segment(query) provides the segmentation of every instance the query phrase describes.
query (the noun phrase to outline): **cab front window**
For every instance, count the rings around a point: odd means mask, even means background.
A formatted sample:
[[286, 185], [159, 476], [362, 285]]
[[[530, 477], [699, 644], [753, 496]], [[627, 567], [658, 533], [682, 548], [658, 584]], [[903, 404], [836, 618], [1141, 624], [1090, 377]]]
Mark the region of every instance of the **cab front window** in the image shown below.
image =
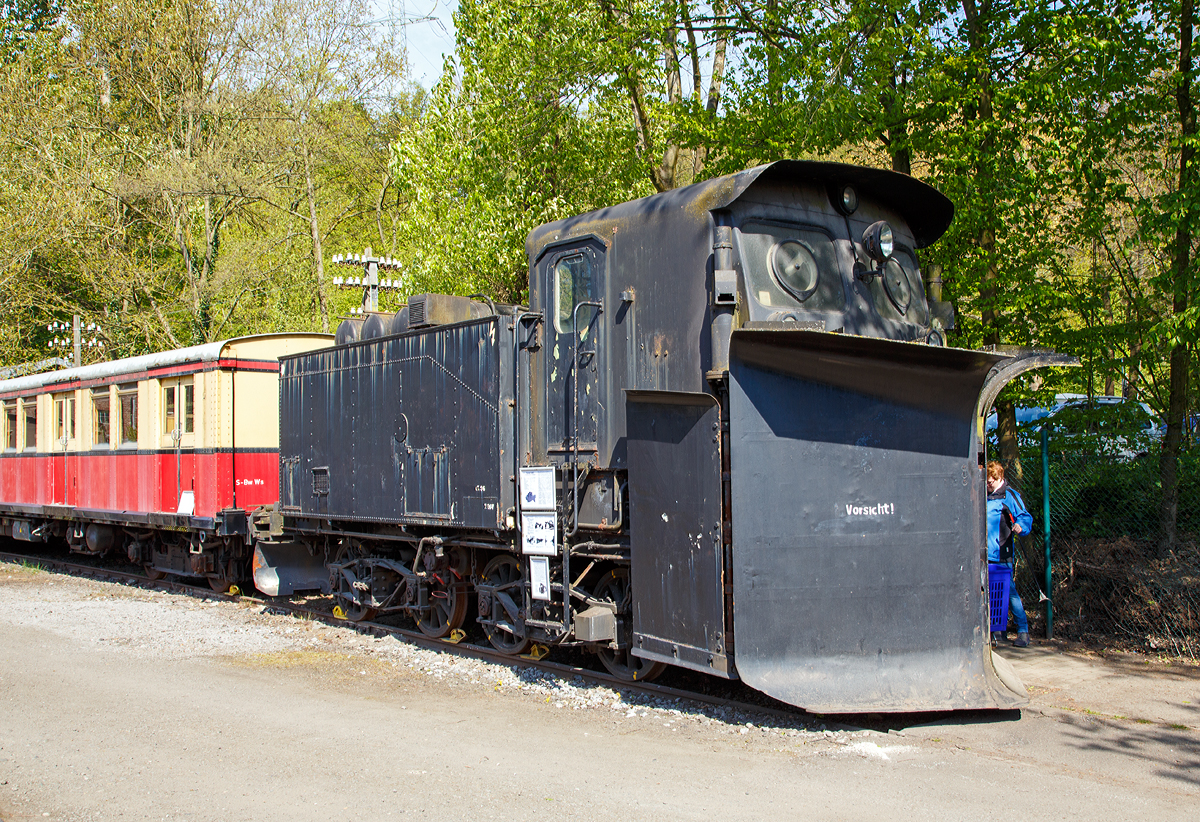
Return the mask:
[[807, 311], [840, 311], [844, 307], [845, 297], [833, 242], [828, 233], [815, 227], [760, 221], [749, 221], [740, 227], [742, 259], [749, 297], [765, 308], [800, 309]]
[[922, 279], [915, 255], [908, 248], [900, 246], [880, 267], [882, 274], [871, 281], [869, 288], [877, 311], [884, 318], [924, 325], [928, 323], [927, 309]]

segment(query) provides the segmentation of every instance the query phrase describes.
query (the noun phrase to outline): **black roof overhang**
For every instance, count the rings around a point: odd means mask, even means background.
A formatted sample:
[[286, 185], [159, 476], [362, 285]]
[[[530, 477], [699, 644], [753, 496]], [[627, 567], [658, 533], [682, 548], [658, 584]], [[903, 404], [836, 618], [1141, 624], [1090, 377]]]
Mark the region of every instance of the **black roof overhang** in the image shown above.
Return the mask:
[[935, 188], [911, 176], [894, 171], [840, 163], [784, 160], [750, 169], [733, 176], [737, 178], [750, 177], [744, 183], [739, 179], [735, 185], [738, 197], [754, 181], [769, 181], [811, 183], [840, 187], [851, 184], [857, 190], [860, 200], [875, 200], [897, 212], [908, 224], [918, 247], [926, 247], [940, 238], [950, 225], [954, 215], [954, 204]]
[[693, 220], [706, 212], [726, 208], [741, 197], [755, 182], [809, 184], [838, 188], [848, 184], [856, 188], [860, 198], [878, 202], [894, 211], [907, 222], [918, 248], [926, 247], [937, 240], [950, 225], [955, 210], [951, 201], [933, 187], [910, 176], [893, 171], [840, 163], [785, 160], [759, 166], [740, 172], [539, 226], [528, 235], [526, 246], [531, 264], [548, 248], [559, 243], [572, 242], [588, 234], [606, 238], [623, 222], [636, 222], [650, 214], [672, 214], [671, 219]]

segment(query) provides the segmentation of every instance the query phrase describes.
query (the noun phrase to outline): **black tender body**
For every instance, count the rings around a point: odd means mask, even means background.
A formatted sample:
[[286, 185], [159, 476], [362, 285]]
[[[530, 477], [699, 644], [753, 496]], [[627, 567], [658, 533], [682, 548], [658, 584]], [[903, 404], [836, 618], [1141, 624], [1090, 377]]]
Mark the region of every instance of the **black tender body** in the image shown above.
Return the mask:
[[508, 318], [492, 317], [407, 334], [357, 342], [284, 359], [280, 376], [280, 510], [302, 518], [494, 530], [506, 527], [503, 514], [514, 506], [512, 409], [514, 336]]

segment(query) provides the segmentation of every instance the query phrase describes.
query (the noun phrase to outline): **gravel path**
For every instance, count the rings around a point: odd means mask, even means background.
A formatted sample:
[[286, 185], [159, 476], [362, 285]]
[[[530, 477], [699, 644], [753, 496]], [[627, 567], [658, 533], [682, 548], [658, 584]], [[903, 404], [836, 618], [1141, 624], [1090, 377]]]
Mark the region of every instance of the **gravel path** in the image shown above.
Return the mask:
[[[1139, 694], [1168, 687], [1173, 711], [1190, 710], [1197, 680], [1114, 673], [1082, 659], [1016, 660], [1035, 676], [1035, 705], [1023, 713], [897, 717], [897, 734], [821, 726], [820, 719], [721, 709], [688, 700], [656, 698], [519, 665], [500, 665], [278, 613], [253, 600], [229, 601], [72, 577], [0, 563], [0, 822], [186, 819], [194, 822], [283, 819], [293, 822], [426, 818], [541, 822], [545, 819], [757, 820], [798, 817], [832, 821], [882, 815], [901, 820], [995, 819], [998, 796], [1007, 814], [1028, 818], [1193, 819], [1200, 788], [1200, 746], [1195, 730], [1166, 713], [1162, 722], [1123, 719], [1115, 714], [1156, 716], [1113, 707], [1098, 717], [1089, 683], [1107, 695], [1127, 679]], [[1076, 709], [1054, 709], [1069, 698], [1080, 700]]]
[[[683, 699], [656, 697], [588, 682], [579, 676], [564, 677], [526, 665], [503, 665], [419, 646], [394, 636], [379, 637], [285, 614], [278, 614], [254, 600], [202, 599], [192, 595], [71, 577], [0, 562], [0, 619], [18, 627], [34, 627], [148, 659], [176, 660], [200, 657], [224, 657], [243, 664], [325, 664], [334, 659], [373, 661], [373, 666], [361, 669], [360, 676], [379, 675], [379, 665], [430, 681], [517, 695], [564, 710], [600, 712], [627, 719], [644, 718], [661, 722], [666, 727], [688, 723], [715, 735], [760, 735], [847, 745], [856, 739], [885, 736], [872, 731], [829, 730], [818, 718], [788, 719], [758, 712], [712, 706]], [[882, 755], [876, 744], [847, 748], [869, 756]]]

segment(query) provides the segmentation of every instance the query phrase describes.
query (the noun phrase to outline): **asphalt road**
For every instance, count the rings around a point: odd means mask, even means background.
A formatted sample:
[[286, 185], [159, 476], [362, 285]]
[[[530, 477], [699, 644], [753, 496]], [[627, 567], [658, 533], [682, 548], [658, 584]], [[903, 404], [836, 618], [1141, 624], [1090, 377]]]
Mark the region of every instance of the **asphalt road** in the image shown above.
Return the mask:
[[[1200, 735], [1195, 722], [1200, 686], [1194, 670], [1153, 670], [1071, 658], [1038, 648], [1023, 656], [1008, 650], [1035, 697], [1031, 709], [999, 716], [899, 717], [888, 720], [894, 730], [834, 739], [820, 732], [791, 736], [765, 728], [742, 734], [700, 723], [557, 707], [550, 701], [448, 683], [350, 652], [273, 665], [255, 663], [256, 654], [178, 658], [138, 655], [13, 607], [26, 594], [10, 592], [0, 619], [0, 820], [354, 820], [425, 819], [754, 820], [784, 818], [830, 820], [1197, 819], [1200, 802]], [[169, 640], [147, 621], [145, 641]]]

